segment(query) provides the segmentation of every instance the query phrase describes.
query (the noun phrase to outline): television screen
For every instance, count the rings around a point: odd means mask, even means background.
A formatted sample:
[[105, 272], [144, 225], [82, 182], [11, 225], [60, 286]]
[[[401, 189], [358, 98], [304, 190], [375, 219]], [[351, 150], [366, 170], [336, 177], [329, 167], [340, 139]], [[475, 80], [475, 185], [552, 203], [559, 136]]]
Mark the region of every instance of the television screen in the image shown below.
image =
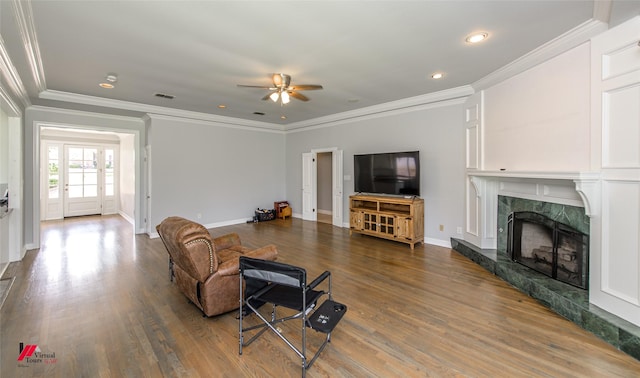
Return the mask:
[[399, 195], [420, 195], [420, 172], [419, 151], [406, 152], [384, 153], [354, 155], [354, 191], [361, 193], [369, 193]]

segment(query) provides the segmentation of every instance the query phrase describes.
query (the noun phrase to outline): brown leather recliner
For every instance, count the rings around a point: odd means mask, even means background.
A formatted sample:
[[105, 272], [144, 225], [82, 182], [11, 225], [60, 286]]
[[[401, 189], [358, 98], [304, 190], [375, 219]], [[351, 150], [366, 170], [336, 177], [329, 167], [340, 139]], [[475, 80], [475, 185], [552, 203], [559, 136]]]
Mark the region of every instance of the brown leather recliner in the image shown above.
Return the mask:
[[170, 256], [170, 275], [174, 277], [179, 288], [193, 303], [201, 309], [206, 316], [218, 315], [239, 308], [240, 295], [239, 290], [239, 256], [243, 255], [255, 258], [274, 261], [277, 257], [277, 249], [273, 244], [254, 250], [242, 246], [238, 235], [234, 233], [226, 235], [213, 239], [207, 229], [201, 224], [176, 216], [165, 218], [156, 228]]

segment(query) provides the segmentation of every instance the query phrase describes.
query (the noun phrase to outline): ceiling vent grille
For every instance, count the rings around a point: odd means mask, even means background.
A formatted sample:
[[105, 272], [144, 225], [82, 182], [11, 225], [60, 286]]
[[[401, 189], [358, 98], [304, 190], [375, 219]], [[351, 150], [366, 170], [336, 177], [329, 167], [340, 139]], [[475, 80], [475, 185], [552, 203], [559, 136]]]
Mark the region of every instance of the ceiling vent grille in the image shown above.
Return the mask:
[[172, 95], [161, 93], [155, 93], [155, 96], [158, 97], [168, 99], [174, 99], [175, 97], [176, 96]]

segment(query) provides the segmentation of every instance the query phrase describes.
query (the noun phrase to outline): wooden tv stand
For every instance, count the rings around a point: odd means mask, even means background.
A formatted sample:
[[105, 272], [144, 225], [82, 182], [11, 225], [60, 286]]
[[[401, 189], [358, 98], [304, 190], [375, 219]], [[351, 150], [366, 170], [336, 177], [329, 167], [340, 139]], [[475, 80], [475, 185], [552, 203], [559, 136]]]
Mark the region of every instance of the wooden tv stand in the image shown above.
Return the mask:
[[350, 200], [350, 236], [353, 232], [410, 244], [412, 250], [416, 243], [424, 243], [424, 199], [416, 197], [407, 198], [401, 197], [366, 195], [351, 195]]

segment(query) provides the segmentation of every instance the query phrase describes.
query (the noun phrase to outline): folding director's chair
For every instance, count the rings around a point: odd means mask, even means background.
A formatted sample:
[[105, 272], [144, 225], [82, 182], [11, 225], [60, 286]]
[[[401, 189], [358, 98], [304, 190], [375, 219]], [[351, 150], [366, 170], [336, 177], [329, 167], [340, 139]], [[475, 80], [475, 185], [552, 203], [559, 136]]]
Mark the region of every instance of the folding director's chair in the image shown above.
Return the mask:
[[[302, 359], [302, 376], [304, 377], [307, 369], [310, 368], [330, 340], [332, 331], [347, 310], [345, 305], [333, 301], [331, 289], [331, 273], [327, 270], [307, 285], [306, 269], [282, 263], [240, 256], [240, 296], [239, 327], [239, 352], [242, 356], [243, 347], [247, 346], [269, 329], [289, 346]], [[297, 347], [276, 329], [276, 324], [295, 319], [301, 319], [302, 345]], [[306, 337], [306, 331], [307, 327], [326, 334], [324, 341], [310, 360], [307, 358]], [[257, 325], [243, 328], [243, 317], [254, 313], [262, 322]], [[278, 306], [294, 310], [296, 314], [278, 318], [276, 312]], [[262, 305], [272, 304], [270, 320], [258, 311]], [[245, 342], [243, 333], [257, 329], [257, 333]], [[319, 285], [327, 280], [327, 291], [317, 289]], [[329, 296], [321, 305], [317, 306], [318, 301], [324, 295]]]

